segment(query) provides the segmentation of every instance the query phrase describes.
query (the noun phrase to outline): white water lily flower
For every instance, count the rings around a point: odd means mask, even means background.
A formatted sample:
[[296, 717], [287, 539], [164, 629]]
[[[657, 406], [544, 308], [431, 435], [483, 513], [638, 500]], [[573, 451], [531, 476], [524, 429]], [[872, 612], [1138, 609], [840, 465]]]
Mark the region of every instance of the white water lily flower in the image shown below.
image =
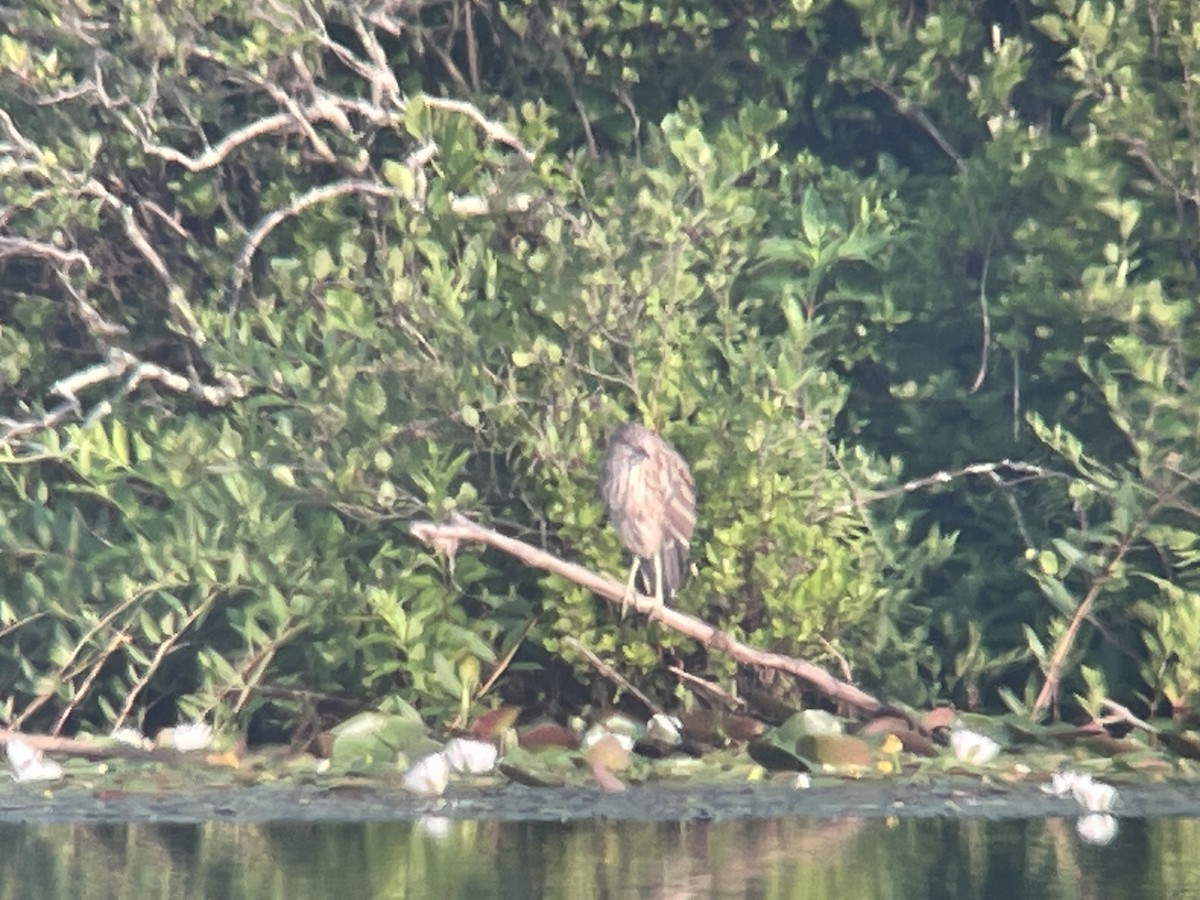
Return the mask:
[[6, 741], [6, 750], [9, 762], [13, 770], [13, 778], [19, 782], [57, 780], [63, 776], [63, 769], [58, 763], [44, 758], [42, 751], [19, 739], [13, 738]]
[[14, 772], [14, 779], [19, 782], [49, 781], [61, 779], [64, 773], [61, 765], [51, 760], [40, 758], [28, 765]]
[[14, 769], [20, 769], [42, 757], [42, 752], [27, 742], [18, 738], [12, 738], [6, 741], [6, 751], [8, 759]]
[[454, 738], [447, 742], [443, 751], [451, 771], [461, 774], [486, 774], [495, 768], [498, 757], [498, 750], [494, 743], [464, 738]]
[[137, 728], [126, 726], [115, 730], [110, 734], [110, 738], [117, 743], [142, 749], [153, 749], [153, 742], [144, 736]]
[[981, 765], [989, 763], [999, 754], [1001, 747], [997, 742], [982, 734], [963, 728], [952, 730], [950, 737], [951, 748], [955, 756], [959, 761], [970, 764]]
[[1105, 846], [1111, 843], [1115, 838], [1119, 829], [1118, 821], [1114, 816], [1100, 813], [1092, 813], [1079, 818], [1076, 827], [1080, 838], [1086, 843], [1098, 846]]
[[202, 719], [190, 724], [176, 726], [173, 730], [171, 745], [177, 750], [185, 753], [205, 749], [212, 745], [213, 735], [212, 727]]
[[1118, 795], [1115, 787], [1093, 780], [1089, 777], [1086, 781], [1077, 781], [1072, 788], [1072, 795], [1078, 804], [1090, 813], [1106, 813], [1111, 810], [1115, 803]]
[[1077, 785], [1084, 786], [1092, 783], [1092, 777], [1087, 774], [1069, 770], [1063, 770], [1053, 773], [1051, 783], [1041, 787], [1042, 791], [1060, 798], [1072, 795]]
[[613, 738], [626, 752], [632, 752], [635, 742], [634, 735], [612, 730], [602, 724], [598, 723], [592, 725], [585, 733], [580, 742], [581, 749], [586, 750], [606, 737]]
[[648, 722], [646, 728], [647, 737], [665, 744], [674, 746], [680, 744], [682, 740], [681, 734], [682, 723], [679, 718], [661, 713], [656, 713]]
[[445, 754], [440, 752], [426, 756], [411, 766], [403, 775], [403, 787], [414, 794], [431, 797], [443, 795], [449, 779], [450, 767]]
[[805, 790], [811, 788], [812, 783], [811, 776], [805, 772], [801, 772], [796, 775], [793, 785], [794, 789], [801, 790]]

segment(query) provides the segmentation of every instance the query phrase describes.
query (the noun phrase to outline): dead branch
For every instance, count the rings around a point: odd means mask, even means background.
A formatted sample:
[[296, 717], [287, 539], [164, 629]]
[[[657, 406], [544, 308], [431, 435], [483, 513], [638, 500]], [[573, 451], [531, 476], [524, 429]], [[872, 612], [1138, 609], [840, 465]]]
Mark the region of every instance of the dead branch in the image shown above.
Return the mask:
[[718, 702], [728, 711], [744, 710], [747, 704], [742, 700], [724, 689], [719, 685], [699, 677], [685, 670], [679, 666], [668, 666], [667, 671], [687, 683], [694, 693], [701, 694], [711, 702]]
[[979, 475], [987, 476], [1003, 487], [1012, 482], [1004, 482], [1000, 476], [1007, 471], [1019, 476], [1021, 480], [1037, 478], [1066, 477], [1063, 473], [1032, 464], [1005, 459], [995, 463], [980, 463], [968, 465], [955, 470], [941, 471], [883, 490], [872, 492], [856, 498], [854, 502], [832, 507], [824, 518], [829, 518], [851, 512], [863, 505], [918, 491], [931, 486], [950, 483], [957, 478]]
[[62, 710], [51, 732], [55, 736], [60, 735], [68, 719], [78, 706], [88, 694], [104, 666], [119, 649], [130, 642], [127, 632], [119, 631], [110, 640], [102, 652], [95, 657], [92, 661], [80, 687], [73, 691], [71, 698]]
[[624, 691], [634, 697], [653, 715], [662, 714], [664, 710], [619, 673], [576, 638], [569, 636], [564, 639], [564, 643], [579, 652], [589, 664], [594, 669], [603, 677], [611, 681]]
[[[12, 149], [16, 149], [26, 158], [33, 161], [41, 160], [42, 152], [38, 146], [23, 136], [5, 109], [0, 109], [0, 125], [8, 136]], [[6, 143], [0, 143], [0, 149], [9, 150], [10, 146]]]
[[1109, 698], [1104, 698], [1101, 702], [1101, 706], [1114, 714], [1114, 719], [1141, 729], [1152, 735], [1157, 735], [1160, 731], [1149, 723], [1138, 717], [1127, 707]]
[[114, 730], [122, 727], [127, 719], [132, 715], [135, 704], [167, 656], [186, 645], [184, 639], [195, 622], [209, 612], [218, 595], [217, 591], [209, 590], [201, 603], [196, 606], [175, 629], [173, 634], [169, 635], [159, 644], [152, 658], [148, 660], [143, 671], [129, 688], [124, 704], [112, 724]]
[[[109, 347], [105, 362], [95, 364], [61, 379], [52, 386], [51, 393], [64, 398], [64, 402], [42, 414], [22, 420], [0, 419], [0, 448], [10, 448], [26, 436], [58, 425], [72, 415], [81, 416], [87, 425], [111, 414], [117, 400], [130, 395], [145, 381], [154, 381], [178, 393], [192, 394], [215, 406], [222, 406], [246, 395], [248, 388], [243, 380], [228, 376], [218, 385], [203, 384], [194, 375], [186, 377], [156, 364], [145, 362], [121, 348]], [[126, 379], [117, 391], [97, 403], [85, 414], [78, 393], [86, 388], [121, 378]]]
[[89, 271], [93, 268], [87, 255], [79, 251], [66, 251], [47, 243], [32, 240], [24, 238], [0, 237], [0, 259], [12, 256], [38, 257], [51, 260], [60, 266], [68, 268], [74, 265], [81, 265]]
[[[701, 619], [668, 607], [657, 608], [654, 598], [638, 594], [629, 602], [632, 607], [644, 614], [654, 612], [655, 620], [665, 626], [725, 653], [740, 663], [776, 669], [796, 676], [830, 698], [870, 715], [884, 709], [881, 702], [853, 685], [840, 681], [822, 669], [808, 662], [781, 654], [756, 650], [718, 630]], [[412, 523], [410, 530], [414, 537], [431, 546], [439, 542], [462, 542], [483, 543], [510, 555], [529, 566], [546, 570], [588, 588], [615, 606], [621, 606], [626, 590], [622, 583], [599, 575], [582, 566], [562, 560], [533, 546], [477, 524], [456, 512], [448, 525], [425, 521]]]
[[328, 121], [343, 134], [350, 134], [352, 130], [347, 112], [351, 112], [362, 116], [373, 124], [382, 125], [393, 123], [401, 116], [399, 112], [389, 113], [376, 105], [357, 98], [345, 98], [319, 91], [312, 103], [303, 107], [271, 85], [269, 92], [287, 111], [276, 113], [251, 122], [233, 131], [198, 155], [191, 156], [172, 147], [153, 143], [134, 129], [142, 141], [144, 151], [150, 155], [178, 164], [192, 172], [200, 172], [220, 165], [238, 148], [260, 137], [276, 134], [303, 133], [321, 157], [332, 162], [336, 156], [315, 130], [315, 124]]
[[39, 750], [56, 754], [93, 760], [119, 758], [139, 760], [150, 760], [169, 761], [181, 759], [183, 754], [172, 748], [157, 748], [148, 750], [114, 741], [102, 744], [62, 737], [26, 733], [16, 729], [0, 728], [0, 743], [17, 740]]
[[379, 197], [399, 197], [397, 189], [381, 183], [358, 179], [345, 179], [340, 181], [314, 188], [284, 206], [274, 210], [263, 218], [249, 234], [234, 266], [234, 274], [230, 289], [230, 311], [235, 311], [243, 286], [249, 275], [250, 263], [261, 244], [272, 231], [286, 220], [315, 205], [334, 198], [356, 193]]
[[370, 73], [369, 77], [375, 87], [397, 105], [402, 104], [400, 87], [388, 62], [387, 55], [373, 31], [369, 29], [361, 17], [355, 16], [351, 24], [356, 34], [371, 60]]
[[167, 146], [145, 143], [143, 149], [150, 155], [179, 164], [191, 172], [198, 172], [216, 166], [222, 162], [238, 147], [258, 137], [269, 134], [291, 130], [296, 125], [293, 116], [284, 111], [252, 122], [229, 134], [215, 145], [211, 146], [198, 156], [193, 157]]
[[1123, 559], [1133, 548], [1156, 515], [1174, 501], [1176, 495], [1186, 489], [1186, 483], [1181, 483], [1176, 490], [1155, 500], [1112, 549], [1111, 554], [1092, 581], [1085, 595], [1074, 610], [1066, 629], [1057, 641], [1045, 671], [1045, 680], [1029, 713], [1030, 718], [1035, 721], [1043, 717], [1048, 709], [1057, 705], [1058, 693], [1068, 656], [1083, 623], [1091, 620], [1092, 609]]
[[532, 163], [536, 158], [507, 127], [488, 118], [474, 105], [464, 101], [421, 95], [422, 101], [431, 108], [452, 112], [462, 115], [474, 122], [490, 140], [507, 146], [516, 151], [527, 163]]
[[984, 257], [979, 289], [979, 298], [981, 322], [981, 344], [979, 365], [975, 379], [968, 391], [969, 394], [975, 394], [982, 386], [987, 375], [990, 350], [992, 339], [987, 287], [988, 276], [991, 256], [991, 249], [990, 244]]
[[141, 256], [151, 267], [166, 286], [168, 304], [173, 312], [172, 320], [197, 347], [202, 347], [208, 342], [182, 288], [176, 283], [164, 261], [137, 223], [132, 209], [96, 180], [92, 179], [84, 186], [83, 193], [97, 198], [117, 213], [127, 237]]
[[966, 165], [962, 156], [939, 129], [934, 124], [920, 107], [916, 105], [891, 85], [876, 81], [872, 85], [891, 100], [896, 111], [913, 122], [930, 137], [933, 142], [952, 160], [960, 173], [966, 173]]

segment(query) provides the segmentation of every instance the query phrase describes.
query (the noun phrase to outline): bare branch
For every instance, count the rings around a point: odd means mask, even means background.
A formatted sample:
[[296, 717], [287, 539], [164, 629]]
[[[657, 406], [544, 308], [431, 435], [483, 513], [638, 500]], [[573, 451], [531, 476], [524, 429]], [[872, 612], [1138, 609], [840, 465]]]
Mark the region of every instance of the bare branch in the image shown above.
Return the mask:
[[182, 289], [174, 280], [166, 264], [137, 223], [132, 209], [95, 179], [90, 179], [84, 187], [84, 193], [98, 198], [117, 213], [127, 236], [141, 256], [151, 267], [163, 282], [167, 291], [167, 301], [173, 313], [172, 320], [197, 347], [205, 346], [207, 340]]
[[1140, 728], [1150, 734], [1157, 735], [1160, 731], [1148, 722], [1138, 717], [1127, 707], [1109, 698], [1104, 698], [1101, 702], [1101, 707], [1113, 713], [1115, 720], [1127, 723], [1134, 727]]
[[352, 23], [355, 32], [372, 62], [371, 80], [393, 104], [399, 106], [403, 105], [402, 95], [397, 81], [388, 62], [386, 54], [375, 35], [366, 25], [361, 17], [355, 16]]
[[[112, 347], [107, 350], [107, 359], [61, 379], [52, 386], [51, 393], [63, 397], [64, 402], [48, 412], [25, 420], [0, 419], [4, 429], [0, 436], [0, 448], [11, 448], [27, 435], [57, 426], [72, 415], [85, 415], [77, 393], [87, 388], [123, 377], [125, 380], [120, 389], [91, 408], [83, 419], [87, 425], [110, 414], [117, 399], [132, 394], [144, 381], [155, 381], [176, 392], [194, 395], [215, 406], [221, 406], [246, 395], [248, 388], [244, 381], [228, 375], [220, 385], [203, 384], [196, 376], [186, 377], [153, 363], [146, 362], [120, 348]], [[14, 461], [28, 461], [31, 457], [21, 457]]]
[[1126, 555], [1132, 551], [1161, 510], [1169, 508], [1179, 494], [1190, 485], [1182, 481], [1173, 491], [1158, 497], [1143, 512], [1138, 520], [1130, 524], [1119, 542], [1108, 551], [1108, 556], [1075, 609], [1066, 628], [1058, 639], [1045, 671], [1045, 680], [1029, 713], [1030, 719], [1039, 720], [1051, 707], [1057, 707], [1059, 689], [1069, 653], [1084, 622], [1092, 620], [1092, 610]]
[[571, 647], [581, 654], [591, 667], [597, 671], [601, 676], [611, 681], [624, 691], [635, 698], [652, 714], [663, 714], [663, 709], [652, 701], [649, 697], [638, 689], [611, 666], [603, 661], [591, 650], [575, 637], [569, 635], [563, 640], [566, 645]]
[[[38, 146], [24, 137], [14, 123], [5, 109], [0, 109], [0, 122], [13, 145], [26, 157], [33, 160], [40, 158], [42, 152]], [[1, 150], [4, 145], [0, 145]]]
[[477, 107], [465, 101], [434, 97], [423, 93], [420, 98], [429, 107], [462, 115], [472, 120], [485, 134], [489, 139], [507, 146], [514, 150], [527, 162], [532, 163], [536, 158], [506, 126], [487, 118]]
[[47, 243], [24, 238], [0, 237], [0, 259], [12, 256], [22, 256], [49, 259], [61, 266], [69, 268], [74, 265], [81, 265], [88, 270], [92, 270], [92, 264], [87, 255], [79, 251], [66, 251]]
[[748, 706], [744, 701], [725, 690], [719, 685], [691, 673], [679, 666], [667, 666], [667, 671], [687, 683], [694, 693], [701, 694], [710, 702], [720, 702], [728, 711], [743, 710]]
[[[725, 653], [740, 663], [776, 669], [796, 676], [831, 698], [867, 714], [873, 714], [885, 708], [880, 701], [852, 685], [838, 680], [822, 669], [808, 662], [781, 654], [756, 650], [695, 617], [671, 608], [658, 606], [654, 598], [638, 594], [629, 602], [637, 611], [646, 614], [653, 612], [657, 622]], [[425, 521], [412, 523], [410, 530], [414, 537], [429, 545], [446, 540], [482, 543], [513, 556], [529, 566], [546, 570], [588, 588], [615, 606], [620, 606], [626, 597], [625, 586], [620, 582], [601, 576], [582, 566], [567, 562], [524, 542], [507, 537], [473, 522], [459, 514], [453, 514], [449, 525]]]
[[969, 395], [976, 393], [982, 386], [988, 370], [988, 364], [991, 341], [991, 328], [989, 308], [987, 293], [987, 285], [991, 254], [990, 244], [985, 255], [980, 279], [979, 296], [982, 334], [981, 340], [980, 361], [976, 377], [968, 391]]
[[399, 193], [395, 188], [376, 182], [358, 179], [346, 179], [315, 188], [296, 198], [290, 203], [271, 212], [260, 221], [249, 234], [234, 266], [234, 274], [230, 289], [230, 312], [236, 310], [242, 289], [249, 274], [250, 263], [261, 244], [272, 231], [289, 218], [296, 215], [313, 206], [334, 198], [356, 193], [379, 197], [399, 197]]
[[70, 716], [78, 706], [87, 696], [105, 664], [120, 648], [129, 642], [129, 635], [122, 631], [115, 634], [110, 640], [102, 652], [93, 659], [88, 672], [81, 685], [76, 689], [58, 717], [51, 733], [55, 736], [59, 735]]
[[159, 748], [148, 750], [113, 741], [108, 743], [94, 743], [82, 740], [45, 735], [28, 734], [12, 728], [0, 728], [0, 742], [19, 740], [39, 750], [74, 757], [94, 759], [128, 758], [126, 759], [168, 761], [181, 759], [182, 755], [179, 751], [167, 748]]
[[1032, 464], [1009, 460], [1003, 460], [996, 463], [981, 463], [965, 466], [956, 470], [942, 471], [890, 488], [863, 495], [852, 502], [832, 507], [824, 518], [845, 514], [859, 508], [865, 504], [887, 499], [924, 489], [932, 486], [949, 483], [957, 478], [981, 475], [989, 477], [1002, 487], [1012, 483], [1003, 481], [999, 476], [1007, 470], [1025, 479], [1042, 479], [1054, 477], [1068, 477], [1062, 473]]
[[879, 82], [873, 82], [873, 86], [889, 98], [898, 112], [918, 125], [953, 162], [960, 173], [966, 171], [966, 164], [961, 155], [928, 117], [922, 109], [896, 91], [892, 86]]
[[291, 114], [282, 112], [252, 122], [232, 132], [198, 156], [192, 157], [170, 147], [145, 142], [143, 149], [149, 154], [181, 165], [192, 172], [198, 172], [219, 165], [235, 150], [242, 145], [267, 134], [291, 131], [296, 127], [296, 120]]

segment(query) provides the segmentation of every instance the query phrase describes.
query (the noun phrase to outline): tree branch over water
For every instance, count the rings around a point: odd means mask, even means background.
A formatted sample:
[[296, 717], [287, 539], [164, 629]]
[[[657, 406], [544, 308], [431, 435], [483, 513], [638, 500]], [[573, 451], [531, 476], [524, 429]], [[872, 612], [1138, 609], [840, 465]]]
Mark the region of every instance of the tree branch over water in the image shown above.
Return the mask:
[[[800, 659], [777, 653], [757, 650], [731, 637], [696, 617], [669, 607], [657, 607], [654, 598], [636, 593], [629, 604], [639, 612], [653, 615], [659, 623], [722, 652], [742, 664], [771, 668], [794, 675], [830, 698], [868, 715], [880, 712], [884, 707], [883, 703], [855, 686], [838, 679], [819, 667]], [[513, 556], [530, 567], [543, 569], [588, 588], [615, 606], [621, 606], [625, 593], [624, 585], [577, 564], [566, 561], [522, 541], [508, 537], [455, 513], [447, 525], [426, 521], [412, 523], [410, 530], [415, 538], [452, 557], [461, 543], [482, 543]]]

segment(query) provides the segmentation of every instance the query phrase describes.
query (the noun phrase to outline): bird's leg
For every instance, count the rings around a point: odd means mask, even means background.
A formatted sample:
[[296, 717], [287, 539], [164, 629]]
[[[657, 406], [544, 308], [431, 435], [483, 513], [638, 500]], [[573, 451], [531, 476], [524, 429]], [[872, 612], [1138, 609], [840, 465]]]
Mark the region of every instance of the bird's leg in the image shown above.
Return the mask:
[[654, 586], [654, 605], [648, 614], [648, 620], [653, 620], [665, 605], [663, 581], [663, 563], [662, 552], [654, 554], [654, 569], [655, 573]]
[[635, 580], [640, 567], [640, 560], [635, 556], [630, 573], [622, 599], [621, 610], [621, 616], [622, 620], [626, 617], [629, 604], [631, 599], [635, 593]]

